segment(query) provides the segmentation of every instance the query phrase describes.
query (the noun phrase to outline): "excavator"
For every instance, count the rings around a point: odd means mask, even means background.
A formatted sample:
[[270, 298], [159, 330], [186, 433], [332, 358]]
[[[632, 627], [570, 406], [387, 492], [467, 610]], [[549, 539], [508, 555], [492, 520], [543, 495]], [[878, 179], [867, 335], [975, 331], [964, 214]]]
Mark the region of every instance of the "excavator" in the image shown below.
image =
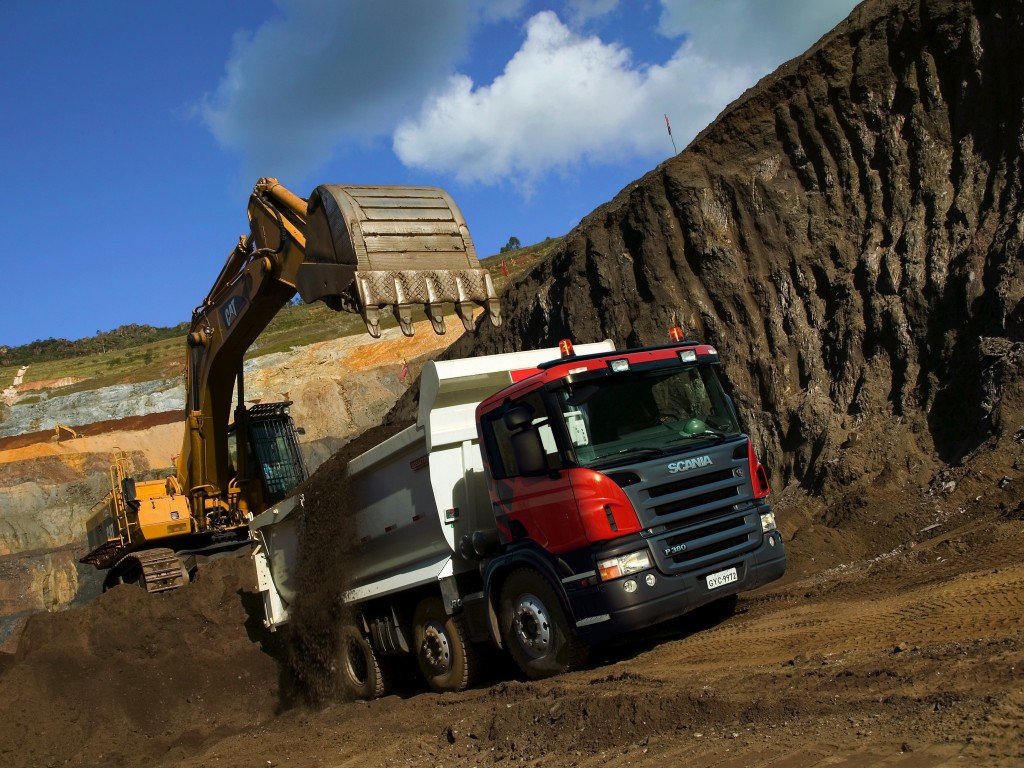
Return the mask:
[[110, 472], [111, 492], [95, 507], [87, 525], [90, 550], [80, 561], [106, 571], [104, 589], [130, 582], [154, 593], [187, 585], [196, 567], [196, 557], [247, 545], [249, 519], [284, 498], [307, 477], [287, 402], [246, 405], [242, 367], [244, 354], [279, 311], [298, 294], [305, 303], [320, 301], [335, 310], [361, 314], [370, 336], [380, 337], [382, 313], [390, 308], [405, 336], [413, 335], [413, 307], [422, 306], [436, 333], [445, 333], [444, 311], [452, 304], [467, 330], [472, 330], [474, 308], [480, 305], [495, 326], [501, 323], [500, 308], [489, 273], [480, 267], [465, 219], [449, 194], [436, 187], [319, 185], [304, 200], [271, 177], [258, 179], [248, 202], [249, 233], [239, 239], [202, 304], [194, 309], [187, 340], [185, 431], [174, 474], [159, 480], [135, 480], [129, 455], [117, 450]]

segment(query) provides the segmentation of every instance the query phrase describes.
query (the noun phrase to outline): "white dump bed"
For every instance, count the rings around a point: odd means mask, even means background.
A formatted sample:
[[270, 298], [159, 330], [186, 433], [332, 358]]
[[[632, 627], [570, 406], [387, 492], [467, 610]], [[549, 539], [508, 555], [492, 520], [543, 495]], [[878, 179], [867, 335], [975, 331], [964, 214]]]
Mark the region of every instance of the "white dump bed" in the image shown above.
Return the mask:
[[[475, 409], [480, 402], [513, 382], [513, 372], [523, 372], [560, 356], [557, 347], [540, 350], [427, 363], [422, 374], [418, 422], [349, 462], [348, 469], [356, 511], [354, 551], [343, 554], [349, 561], [345, 600], [352, 603], [400, 591], [477, 567], [457, 555], [457, 544], [463, 535], [495, 527], [485, 481], [475, 421]], [[249, 526], [260, 545], [254, 555], [270, 627], [287, 620], [287, 606], [294, 596], [290, 577], [298, 557], [297, 519], [302, 507], [292, 498], [254, 518]], [[576, 346], [577, 355], [612, 352], [612, 342]]]

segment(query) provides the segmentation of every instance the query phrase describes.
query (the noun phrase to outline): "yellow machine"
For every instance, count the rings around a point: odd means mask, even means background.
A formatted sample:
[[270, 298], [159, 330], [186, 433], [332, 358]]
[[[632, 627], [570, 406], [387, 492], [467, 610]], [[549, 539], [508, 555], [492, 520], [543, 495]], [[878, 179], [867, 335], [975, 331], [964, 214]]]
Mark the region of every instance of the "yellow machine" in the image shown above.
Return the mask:
[[391, 308], [404, 334], [413, 335], [412, 307], [422, 305], [436, 332], [444, 334], [443, 306], [452, 303], [468, 330], [472, 327], [472, 305], [482, 305], [495, 326], [500, 323], [499, 306], [489, 274], [480, 268], [469, 232], [459, 209], [445, 191], [430, 187], [320, 185], [304, 200], [271, 178], [259, 179], [248, 203], [249, 234], [240, 238], [203, 303], [194, 310], [187, 342], [186, 389], [187, 425], [175, 475], [165, 480], [134, 482], [125, 455], [116, 456], [111, 472], [112, 492], [88, 521], [90, 552], [80, 560], [108, 571], [105, 586], [135, 581], [151, 592], [187, 583], [188, 556], [247, 542], [247, 520], [287, 496], [306, 475], [286, 402], [245, 407], [242, 365], [245, 352], [282, 307], [298, 293], [307, 303], [319, 300], [336, 310], [360, 313], [371, 336], [379, 337], [381, 312]]
[[55, 436], [51, 439], [60, 442], [63, 438], [68, 439], [79, 439], [82, 435], [71, 427], [63, 424], [57, 423], [55, 426]]
[[[135, 481], [130, 456], [116, 448], [110, 470], [111, 491], [94, 506], [89, 525], [90, 542], [97, 545], [82, 561], [102, 567], [122, 566], [109, 572], [106, 587], [125, 582], [139, 583], [151, 592], [173, 589], [188, 583], [191, 561], [181, 558], [173, 548], [156, 544], [167, 544], [170, 537], [188, 536], [198, 527], [193, 524], [188, 498], [181, 494], [175, 477], [164, 480]], [[125, 556], [132, 549], [133, 554]]]

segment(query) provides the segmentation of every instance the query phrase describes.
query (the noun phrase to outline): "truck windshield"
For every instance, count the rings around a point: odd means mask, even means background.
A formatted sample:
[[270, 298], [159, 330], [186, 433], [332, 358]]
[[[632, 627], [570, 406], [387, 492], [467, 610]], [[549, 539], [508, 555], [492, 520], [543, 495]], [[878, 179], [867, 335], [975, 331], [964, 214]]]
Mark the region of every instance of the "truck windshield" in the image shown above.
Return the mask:
[[648, 458], [687, 450], [699, 441], [721, 441], [738, 435], [740, 430], [715, 372], [710, 366], [682, 368], [674, 367], [613, 374], [583, 383], [568, 384], [556, 392], [556, 397], [580, 466], [595, 467], [639, 457]]

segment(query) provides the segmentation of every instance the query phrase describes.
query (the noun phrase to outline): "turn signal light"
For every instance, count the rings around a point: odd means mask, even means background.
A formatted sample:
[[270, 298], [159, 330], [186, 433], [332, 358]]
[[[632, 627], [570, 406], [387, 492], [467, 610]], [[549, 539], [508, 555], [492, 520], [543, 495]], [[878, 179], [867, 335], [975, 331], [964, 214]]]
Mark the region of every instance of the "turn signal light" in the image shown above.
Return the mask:
[[559, 349], [562, 357], [570, 357], [575, 355], [573, 345], [571, 339], [564, 339], [559, 342]]
[[678, 343], [684, 341], [683, 328], [679, 325], [674, 325], [669, 330], [669, 337], [672, 342]]

